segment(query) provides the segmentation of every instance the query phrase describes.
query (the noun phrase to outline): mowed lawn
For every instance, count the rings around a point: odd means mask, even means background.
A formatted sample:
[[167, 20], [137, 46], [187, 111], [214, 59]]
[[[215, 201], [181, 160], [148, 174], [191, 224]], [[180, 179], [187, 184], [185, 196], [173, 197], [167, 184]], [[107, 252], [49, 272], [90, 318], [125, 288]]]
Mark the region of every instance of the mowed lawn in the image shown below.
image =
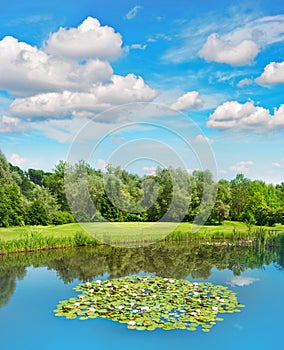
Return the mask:
[[[52, 236], [57, 238], [62, 237], [72, 237], [79, 232], [84, 232], [101, 241], [107, 243], [116, 242], [144, 240], [149, 241], [163, 239], [170, 235], [178, 237], [202, 238], [211, 237], [229, 238], [235, 233], [241, 236], [248, 234], [249, 230], [248, 226], [244, 223], [238, 222], [225, 221], [222, 225], [213, 225], [199, 226], [188, 223], [152, 222], [125, 222], [115, 223], [105, 222], [83, 223], [75, 223], [56, 226], [32, 226], [18, 227], [0, 228], [0, 240], [12, 240], [21, 238], [30, 233], [40, 233], [44, 236]], [[277, 226], [272, 228], [268, 227], [265, 229], [275, 231], [284, 232], [284, 226]], [[252, 234], [258, 227], [254, 226], [250, 228]]]

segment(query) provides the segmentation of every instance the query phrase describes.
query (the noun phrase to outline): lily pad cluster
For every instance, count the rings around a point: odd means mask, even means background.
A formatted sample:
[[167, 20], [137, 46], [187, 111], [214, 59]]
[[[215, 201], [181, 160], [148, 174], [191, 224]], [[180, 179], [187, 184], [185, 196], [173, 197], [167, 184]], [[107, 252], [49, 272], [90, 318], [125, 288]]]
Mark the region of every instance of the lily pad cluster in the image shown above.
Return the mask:
[[68, 319], [74, 319], [78, 317], [82, 320], [101, 317], [127, 324], [129, 329], [144, 330], [154, 330], [158, 328], [166, 330], [177, 329], [196, 330], [199, 325], [204, 332], [209, 332], [211, 327], [218, 321], [222, 321], [218, 314], [240, 312], [239, 307], [243, 306], [238, 301], [235, 293], [224, 286], [211, 284], [207, 282], [203, 283], [192, 282], [185, 280], [181, 280], [150, 276], [130, 276], [111, 280], [87, 282], [79, 285], [73, 289], [80, 293], [77, 298], [72, 298], [60, 302], [55, 311], [55, 316], [64, 316]]

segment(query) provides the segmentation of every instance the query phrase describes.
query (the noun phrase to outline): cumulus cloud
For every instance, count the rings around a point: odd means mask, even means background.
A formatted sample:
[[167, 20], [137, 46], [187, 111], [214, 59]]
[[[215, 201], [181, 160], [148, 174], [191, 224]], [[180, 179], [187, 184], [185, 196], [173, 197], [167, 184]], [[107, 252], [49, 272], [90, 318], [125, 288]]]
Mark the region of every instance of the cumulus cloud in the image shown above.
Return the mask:
[[115, 32], [113, 28], [108, 26], [102, 26], [96, 18], [88, 17], [76, 28], [65, 29], [61, 27], [56, 33], [51, 33], [45, 47], [45, 51], [51, 54], [76, 59], [93, 59], [95, 58], [108, 61], [116, 59], [122, 54], [122, 39], [120, 34]]
[[238, 84], [236, 85], [240, 88], [244, 87], [242, 86], [250, 85], [252, 84], [252, 80], [248, 78], [246, 78], [241, 80], [240, 80]]
[[139, 5], [137, 5], [134, 7], [125, 15], [126, 19], [130, 20], [136, 17], [136, 16], [138, 12], [138, 11], [143, 9], [143, 7]]
[[30, 130], [30, 128], [29, 124], [21, 122], [21, 120], [17, 118], [11, 117], [10, 117], [3, 115], [0, 119], [0, 133], [14, 133], [25, 132]]
[[216, 110], [211, 114], [207, 123], [207, 127], [219, 130], [236, 132], [243, 131], [250, 131], [258, 133], [269, 132], [279, 129], [284, 129], [284, 103], [277, 110], [275, 107], [273, 115], [271, 115], [269, 110], [259, 106], [255, 106], [253, 100], [242, 104], [236, 101], [230, 101], [224, 103], [216, 108]]
[[170, 105], [170, 108], [177, 110], [181, 110], [198, 109], [202, 107], [203, 106], [203, 102], [201, 98], [199, 97], [199, 93], [196, 91], [190, 91], [192, 92], [187, 92], [187, 93], [179, 97], [174, 103]]
[[277, 162], [272, 162], [272, 165], [277, 168], [280, 168], [281, 166], [281, 164]]
[[108, 82], [114, 72], [108, 62], [104, 62], [97, 59], [87, 61], [85, 65], [59, 57], [46, 54], [45, 52], [24, 42], [20, 42], [15, 38], [8, 36], [0, 40], [0, 89], [7, 90], [12, 94], [18, 96], [28, 96], [39, 92], [60, 91], [63, 89], [76, 90], [84, 90], [96, 83]]
[[249, 171], [249, 167], [253, 165], [254, 163], [251, 161], [241, 161], [237, 163], [237, 164], [230, 167], [230, 170], [235, 172], [242, 173], [247, 173]]
[[[133, 74], [129, 74], [125, 77], [116, 75], [113, 76], [110, 83], [106, 84], [102, 84], [95, 86], [87, 92], [78, 92], [64, 91], [61, 93], [54, 92], [52, 93], [40, 94], [26, 98], [20, 98], [15, 100], [10, 106], [10, 110], [14, 116], [20, 116], [29, 119], [59, 119], [69, 117], [83, 117], [88, 116], [92, 117], [96, 114], [118, 105], [134, 102], [147, 102], [152, 100], [157, 96], [157, 92], [148, 86], [141, 77], [138, 77]], [[112, 117], [115, 118], [115, 112]]]
[[[157, 92], [146, 84], [143, 79], [132, 74], [124, 76], [115, 75], [109, 61], [118, 57], [121, 53], [122, 40], [120, 34], [115, 32], [113, 28], [101, 25], [97, 19], [89, 17], [76, 28], [60, 28], [57, 32], [50, 34], [44, 48], [38, 48], [8, 35], [0, 41], [0, 88], [17, 98], [9, 106], [9, 112], [13, 117], [3, 116], [0, 122], [0, 132], [15, 132], [29, 129], [28, 124], [20, 122], [20, 118], [33, 121], [51, 119], [62, 119], [76, 117], [92, 117], [96, 114], [118, 105], [134, 102], [150, 102], [157, 96]], [[146, 45], [134, 44], [132, 49], [145, 49]], [[107, 117], [115, 119], [116, 115]], [[66, 137], [60, 133], [60, 137]]]
[[26, 161], [27, 160], [19, 155], [20, 154], [13, 153], [10, 158], [10, 162], [15, 165], [19, 166], [23, 165]]
[[261, 75], [261, 76], [255, 79], [256, 82], [261, 85], [273, 85], [277, 84], [284, 83], [284, 61], [280, 62], [272, 62], [267, 65], [264, 69], [264, 71]]
[[240, 66], [245, 65], [251, 63], [258, 53], [259, 49], [258, 45], [252, 40], [244, 40], [235, 45], [232, 45], [220, 39], [215, 32], [208, 37], [206, 42], [199, 52], [199, 56], [203, 58], [207, 61], [212, 61], [220, 63], [225, 63], [229, 64], [233, 66]]

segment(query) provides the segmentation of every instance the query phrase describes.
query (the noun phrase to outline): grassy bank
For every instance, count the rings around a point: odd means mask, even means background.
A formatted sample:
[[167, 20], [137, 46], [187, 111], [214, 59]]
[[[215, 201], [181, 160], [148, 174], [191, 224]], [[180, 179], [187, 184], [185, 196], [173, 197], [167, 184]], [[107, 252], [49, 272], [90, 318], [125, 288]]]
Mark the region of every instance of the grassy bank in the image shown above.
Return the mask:
[[0, 228], [0, 253], [38, 250], [91, 245], [96, 245], [101, 242], [110, 244], [136, 246], [141, 244], [163, 240], [168, 241], [179, 241], [199, 239], [210, 242], [217, 240], [252, 241], [257, 239], [263, 241], [267, 240], [274, 241], [284, 232], [284, 226], [270, 227], [265, 227], [249, 226], [243, 223], [237, 222], [225, 221], [223, 225], [215, 226], [195, 226], [189, 223], [139, 223], [135, 222], [129, 223], [112, 223], [106, 222], [78, 224], [78, 223], [55, 226], [41, 226]]

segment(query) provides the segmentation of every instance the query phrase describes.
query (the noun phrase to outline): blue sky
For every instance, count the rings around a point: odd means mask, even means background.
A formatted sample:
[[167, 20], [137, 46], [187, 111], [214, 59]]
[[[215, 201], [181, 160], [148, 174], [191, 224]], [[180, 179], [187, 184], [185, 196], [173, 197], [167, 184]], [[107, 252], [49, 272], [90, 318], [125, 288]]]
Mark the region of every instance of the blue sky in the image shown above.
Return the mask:
[[1, 1], [0, 25], [0, 148], [12, 163], [26, 169], [31, 167], [51, 170], [60, 159], [71, 161], [83, 158], [94, 166], [103, 168], [106, 163], [120, 164], [129, 170], [141, 173], [153, 173], [157, 165], [181, 166], [188, 170], [209, 168], [219, 178], [232, 178], [240, 172], [251, 178], [256, 178], [275, 183], [284, 182], [284, 146], [284, 4], [282, 0], [239, 1], [237, 5], [232, 0], [214, 1], [142, 1], [118, 0], [20, 1], [12, 0], [8, 2]]

